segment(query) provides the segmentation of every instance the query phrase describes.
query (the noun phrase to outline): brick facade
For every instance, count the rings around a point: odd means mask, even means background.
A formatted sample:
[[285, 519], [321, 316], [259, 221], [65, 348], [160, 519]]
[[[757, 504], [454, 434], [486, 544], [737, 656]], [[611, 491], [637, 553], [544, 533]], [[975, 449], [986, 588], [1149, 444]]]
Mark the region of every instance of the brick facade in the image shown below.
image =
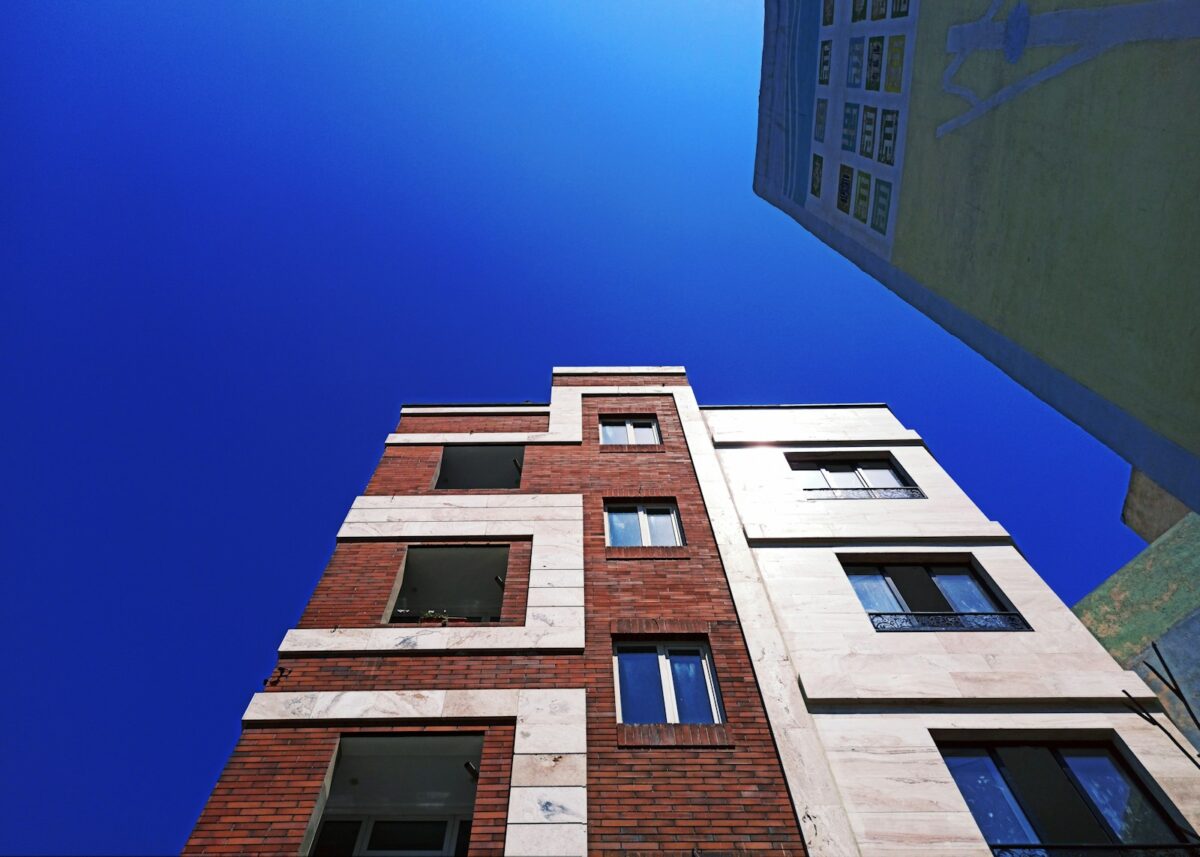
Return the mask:
[[[454, 491], [458, 494], [578, 494], [583, 496], [586, 640], [584, 652], [502, 651], [292, 655], [279, 660], [286, 673], [268, 692], [506, 688], [587, 688], [587, 845], [589, 853], [666, 852], [805, 854], [804, 846], [673, 397], [666, 395], [583, 396], [582, 443], [528, 444], [519, 491]], [[298, 852], [339, 734], [419, 727], [276, 726], [246, 730], [186, 848], [185, 853]], [[634, 727], [617, 724], [613, 671], [613, 639], [644, 636], [705, 639], [710, 647], [727, 721], [719, 725]], [[298, 627], [380, 627], [408, 545], [429, 540], [340, 541]], [[664, 498], [676, 501], [687, 545], [675, 548], [607, 548], [602, 514], [605, 499]], [[481, 775], [470, 854], [501, 854], [512, 738], [511, 724], [490, 725], [485, 743], [486, 783]], [[433, 495], [442, 447], [434, 445], [389, 445], [364, 494], [368, 495]], [[546, 416], [480, 415], [404, 416], [397, 433], [546, 431]], [[599, 418], [611, 414], [655, 414], [661, 430], [662, 446], [616, 450], [599, 444]], [[530, 560], [528, 540], [511, 544], [501, 624], [522, 623]], [[558, 386], [662, 386], [687, 384], [683, 375], [554, 376]], [[455, 728], [441, 720], [423, 728]]]

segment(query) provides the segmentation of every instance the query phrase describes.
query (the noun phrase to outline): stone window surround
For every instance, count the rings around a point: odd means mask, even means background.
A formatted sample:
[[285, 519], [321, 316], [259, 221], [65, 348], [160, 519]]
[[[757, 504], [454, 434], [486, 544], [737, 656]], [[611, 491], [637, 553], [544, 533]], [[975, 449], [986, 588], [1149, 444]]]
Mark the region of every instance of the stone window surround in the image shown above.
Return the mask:
[[582, 650], [584, 646], [583, 546], [582, 495], [517, 494], [511, 495], [364, 496], [356, 498], [337, 539], [409, 539], [484, 538], [489, 540], [532, 539], [526, 620], [523, 626], [474, 626], [305, 629], [289, 629], [279, 647], [280, 654], [331, 652], [404, 652], [442, 650], [514, 650], [529, 649]]
[[[581, 689], [542, 689], [311, 692], [255, 694], [242, 718], [244, 726], [271, 724], [296, 725], [353, 720], [357, 723], [377, 721], [496, 720], [515, 719], [515, 737], [504, 854], [519, 857], [542, 855], [569, 857], [587, 854], [586, 690]], [[313, 833], [321, 810], [319, 805], [310, 829]]]

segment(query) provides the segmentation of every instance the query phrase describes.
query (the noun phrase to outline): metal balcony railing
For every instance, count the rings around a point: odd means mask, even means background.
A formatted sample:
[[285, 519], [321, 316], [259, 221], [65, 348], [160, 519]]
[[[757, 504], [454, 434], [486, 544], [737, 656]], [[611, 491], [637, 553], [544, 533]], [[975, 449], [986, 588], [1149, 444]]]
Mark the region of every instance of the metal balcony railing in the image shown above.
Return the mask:
[[1032, 629], [1019, 613], [1010, 612], [977, 612], [969, 613], [947, 612], [902, 612], [889, 613], [873, 612], [869, 615], [876, 630], [883, 631], [1028, 631]]
[[805, 499], [922, 499], [926, 497], [919, 488], [913, 487], [861, 488], [805, 488]]
[[1200, 855], [1200, 845], [1193, 844], [1141, 845], [1030, 845], [996, 844], [990, 846], [994, 857], [1183, 857], [1193, 855]]

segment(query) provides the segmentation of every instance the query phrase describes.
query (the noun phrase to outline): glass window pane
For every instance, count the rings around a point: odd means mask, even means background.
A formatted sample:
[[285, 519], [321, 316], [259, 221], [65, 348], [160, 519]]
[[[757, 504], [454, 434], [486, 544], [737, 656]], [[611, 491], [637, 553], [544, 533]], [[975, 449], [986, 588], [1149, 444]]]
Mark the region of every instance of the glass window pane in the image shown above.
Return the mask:
[[1178, 841], [1161, 812], [1139, 785], [1130, 778], [1110, 752], [1102, 748], [1062, 749], [1062, 755], [1068, 767], [1075, 776], [1095, 807], [1124, 844], [1160, 844]]
[[622, 723], [666, 723], [666, 716], [657, 648], [653, 647], [621, 648], [617, 654]]
[[633, 422], [634, 438], [634, 443], [639, 444], [654, 444], [658, 443], [653, 423], [648, 422]]
[[903, 483], [896, 472], [886, 462], [872, 462], [862, 464], [859, 469], [864, 481], [868, 487], [881, 488], [902, 487]]
[[807, 489], [824, 489], [828, 487], [828, 483], [822, 470], [817, 465], [795, 465], [793, 469], [802, 488]]
[[636, 509], [608, 509], [609, 545], [616, 546], [640, 546], [642, 542], [638, 514]]
[[360, 821], [327, 820], [322, 823], [318, 837], [311, 853], [315, 857], [340, 857], [347, 854], [352, 854], [358, 838]]
[[603, 423], [601, 426], [601, 443], [606, 445], [611, 444], [628, 444], [626, 425], [622, 422], [620, 423]]
[[945, 757], [947, 765], [975, 820], [988, 843], [1020, 844], [1040, 842], [993, 760], [984, 750], [950, 750]]
[[863, 485], [853, 464], [829, 464], [823, 468], [831, 488], [861, 488]]
[[933, 569], [932, 576], [937, 585], [956, 612], [998, 612], [999, 608], [977, 580], [967, 570], [939, 570]]
[[441, 851], [444, 846], [447, 824], [446, 820], [421, 821], [376, 821], [372, 826], [368, 844], [368, 851]]
[[651, 546], [674, 546], [679, 544], [674, 525], [674, 514], [669, 510], [647, 510], [646, 514], [647, 518]]
[[853, 574], [849, 576], [850, 581], [864, 608], [869, 612], [880, 612], [884, 613], [905, 612], [905, 608], [898, 601], [882, 573], [873, 573], [869, 574]]
[[715, 723], [704, 672], [703, 658], [700, 652], [695, 650], [670, 650], [668, 655], [680, 723]]

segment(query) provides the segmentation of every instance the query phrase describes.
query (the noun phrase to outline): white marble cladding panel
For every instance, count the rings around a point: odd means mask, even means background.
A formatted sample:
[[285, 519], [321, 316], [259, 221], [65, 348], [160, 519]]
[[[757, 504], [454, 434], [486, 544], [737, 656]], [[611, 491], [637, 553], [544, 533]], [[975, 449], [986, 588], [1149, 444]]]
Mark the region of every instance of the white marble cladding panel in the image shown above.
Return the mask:
[[905, 428], [888, 408], [882, 405], [831, 407], [820, 406], [773, 408], [703, 409], [703, 415], [714, 444], [736, 443], [860, 442], [920, 442], [917, 433]]
[[[826, 540], [860, 538], [979, 538], [1007, 539], [1007, 534], [1001, 525], [988, 520], [939, 465], [925, 447], [867, 445], [850, 448], [767, 446], [718, 449], [718, 453], [749, 539]], [[870, 458], [893, 457], [926, 497], [907, 499], [838, 499], [814, 498], [813, 492], [806, 492], [786, 456], [790, 453], [806, 455], [833, 451]]]
[[561, 855], [567, 857], [586, 854], [587, 839], [586, 740], [586, 693], [585, 689], [519, 690], [364, 691], [288, 693], [256, 693], [243, 717], [243, 722], [367, 720], [500, 719], [514, 718], [516, 732], [504, 854], [519, 857], [534, 855]]
[[940, 553], [961, 557], [964, 549], [874, 545], [870, 547], [759, 547], [754, 552], [796, 670], [807, 697], [813, 702], [985, 699], [1040, 700], [1050, 704], [1073, 700], [1124, 699], [1123, 691], [1150, 700], [1152, 693], [1136, 675], [1121, 668], [1012, 546], [977, 546], [969, 551], [984, 571], [1031, 625], [1033, 632], [876, 632], [849, 582], [838, 554], [852, 554], [856, 562], [869, 561], [872, 553], [933, 558]]
[[1160, 731], [1131, 712], [1036, 713], [983, 710], [969, 713], [911, 712], [836, 714], [817, 714], [816, 724], [863, 853], [891, 857], [990, 857], [991, 853], [942, 758], [930, 729], [942, 737], [954, 730], [975, 730], [998, 738], [1006, 731], [1020, 730], [1035, 731], [1039, 738], [1068, 740], [1086, 729], [1089, 737], [1114, 734], [1193, 826], [1200, 822], [1200, 777], [1194, 764]]
[[526, 617], [524, 626], [492, 627], [404, 627], [289, 630], [280, 646], [280, 652], [413, 651], [511, 649], [583, 649], [584, 643], [583, 542], [582, 495], [527, 494], [513, 495], [364, 496], [356, 499], [337, 537], [342, 538], [531, 538], [531, 563]]

